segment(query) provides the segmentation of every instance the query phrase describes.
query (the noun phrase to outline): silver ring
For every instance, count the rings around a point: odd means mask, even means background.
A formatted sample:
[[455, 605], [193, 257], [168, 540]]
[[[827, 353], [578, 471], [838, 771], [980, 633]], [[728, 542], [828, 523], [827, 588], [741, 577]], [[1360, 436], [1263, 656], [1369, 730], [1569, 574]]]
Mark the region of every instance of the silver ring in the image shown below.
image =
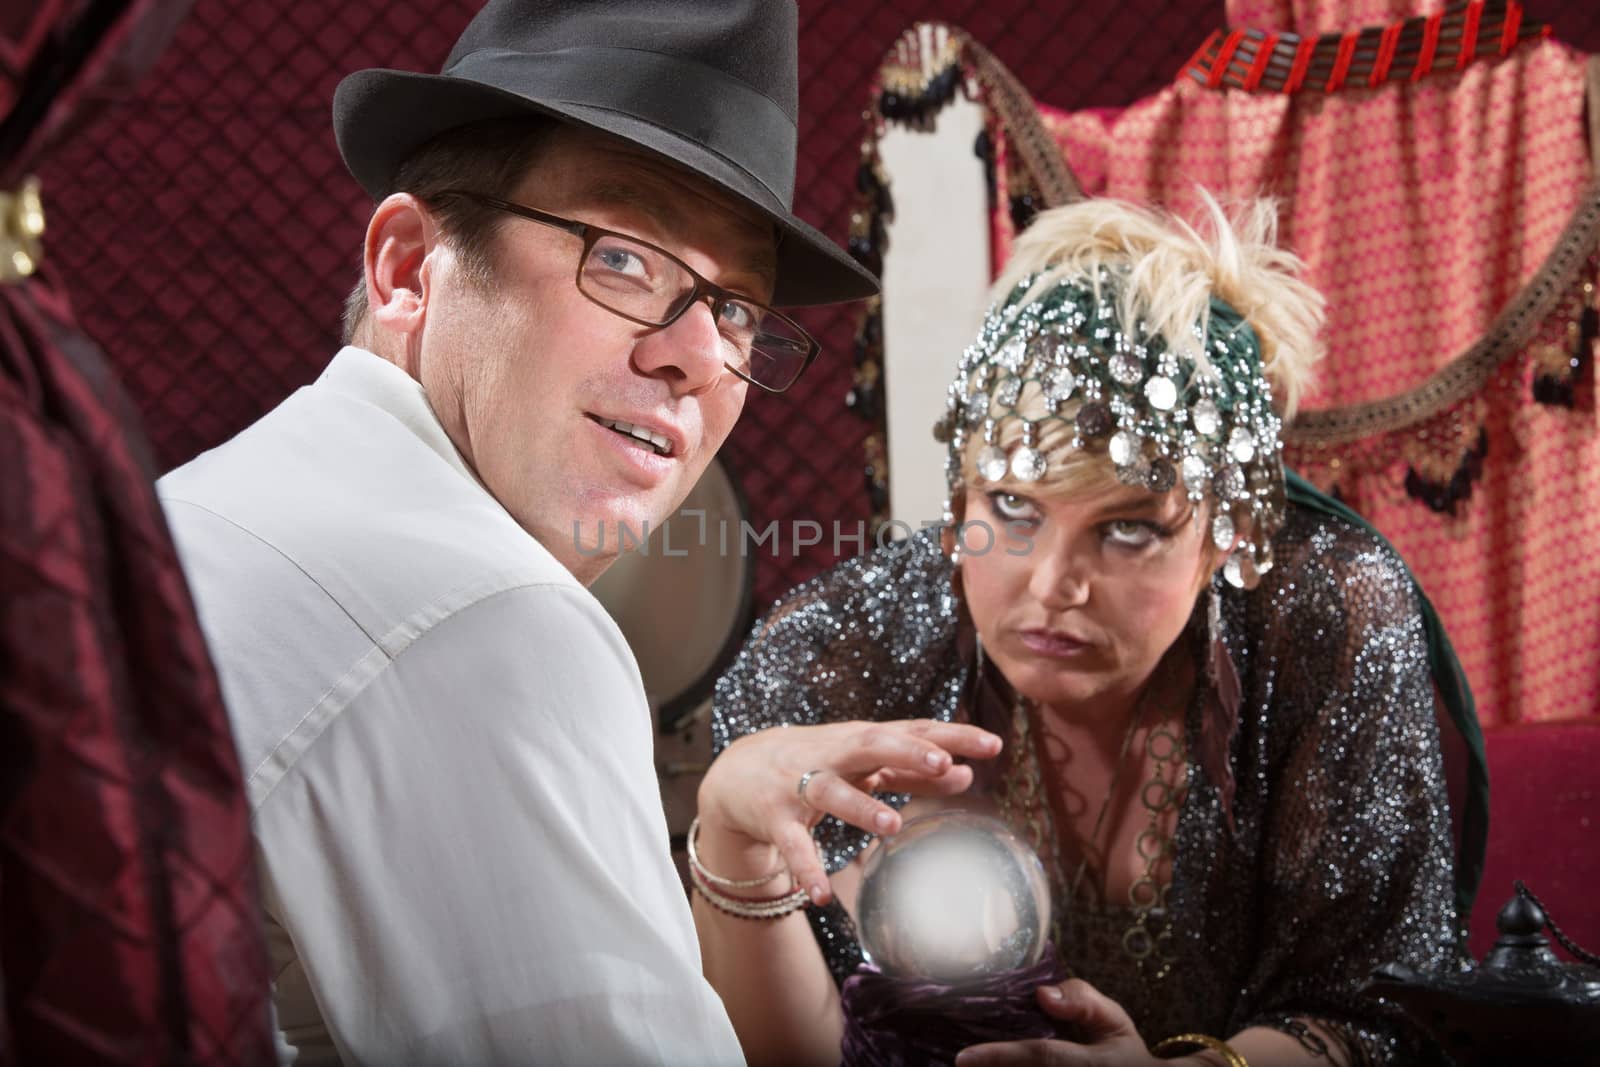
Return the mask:
[[822, 769], [816, 769], [804, 773], [799, 779], [796, 791], [801, 802], [809, 807], [811, 806], [805, 795], [807, 787], [815, 775], [822, 773]]

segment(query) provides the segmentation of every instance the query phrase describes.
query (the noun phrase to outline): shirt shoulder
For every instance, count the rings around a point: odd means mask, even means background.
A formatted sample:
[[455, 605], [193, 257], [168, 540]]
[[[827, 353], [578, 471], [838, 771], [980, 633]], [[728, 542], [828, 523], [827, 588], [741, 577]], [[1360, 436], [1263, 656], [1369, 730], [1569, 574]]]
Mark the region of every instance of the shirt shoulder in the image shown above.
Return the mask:
[[[254, 802], [362, 689], [416, 641], [471, 606], [511, 590], [547, 592], [528, 598], [558, 612], [580, 614], [608, 637], [603, 650], [637, 678], [631, 654], [599, 602], [537, 541], [523, 530], [485, 489], [385, 409], [333, 390], [314, 386], [301, 390], [241, 434], [161, 479], [157, 486], [219, 675]], [[511, 665], [531, 653], [510, 633], [486, 636]], [[261, 778], [252, 773], [266, 766], [278, 768]]]
[[[336, 391], [314, 386], [302, 389], [237, 437], [161, 478], [156, 486], [185, 557], [207, 539], [221, 552], [251, 540], [280, 557], [283, 566], [302, 573], [374, 640], [383, 644], [391, 628], [414, 614], [419, 605], [460, 596], [463, 590], [537, 581], [580, 587], [575, 578], [472, 477], [443, 458], [389, 412]], [[206, 574], [203, 579], [225, 585], [252, 577], [230, 566], [225, 574]]]

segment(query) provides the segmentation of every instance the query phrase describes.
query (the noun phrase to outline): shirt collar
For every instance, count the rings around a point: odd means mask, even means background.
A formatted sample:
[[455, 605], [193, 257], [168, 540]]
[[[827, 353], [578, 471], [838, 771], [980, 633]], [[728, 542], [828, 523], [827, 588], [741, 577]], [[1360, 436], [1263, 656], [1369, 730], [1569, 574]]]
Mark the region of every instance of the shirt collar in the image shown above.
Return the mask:
[[316, 384], [377, 407], [396, 419], [454, 469], [481, 487], [481, 482], [451, 441], [429, 403], [422, 384], [397, 366], [367, 350], [354, 346], [345, 346], [336, 355], [320, 376]]

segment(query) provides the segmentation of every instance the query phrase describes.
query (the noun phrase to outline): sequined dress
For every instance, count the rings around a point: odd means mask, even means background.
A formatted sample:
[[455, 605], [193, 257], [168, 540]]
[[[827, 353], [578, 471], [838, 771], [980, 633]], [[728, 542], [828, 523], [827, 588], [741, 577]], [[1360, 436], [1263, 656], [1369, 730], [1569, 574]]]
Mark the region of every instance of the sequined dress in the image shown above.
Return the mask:
[[[1068, 913], [1059, 930], [1062, 961], [1125, 1008], [1149, 1044], [1181, 1031], [1229, 1035], [1256, 1024], [1297, 1032], [1294, 1017], [1315, 1019], [1354, 1053], [1354, 1062], [1425, 1063], [1430, 1054], [1398, 1013], [1357, 994], [1361, 983], [1383, 962], [1400, 961], [1426, 972], [1458, 967], [1450, 816], [1423, 629], [1412, 581], [1393, 551], [1342, 520], [1292, 505], [1273, 543], [1277, 564], [1253, 592], [1222, 586], [1222, 633], [1241, 682], [1242, 702], [1229, 756], [1236, 784], [1230, 829], [1219, 789], [1197, 758], [1187, 762], [1187, 794], [1177, 817], [1172, 882], [1158, 923], [1172, 932], [1160, 965], [1119, 950], [1128, 912]], [[925, 533], [842, 564], [787, 594], [762, 621], [716, 689], [712, 742], [717, 753], [739, 736], [777, 725], [908, 718], [965, 719], [966, 672], [950, 566], [932, 535]], [[842, 983], [863, 959], [849, 915], [837, 903], [807, 912], [834, 979]], [[852, 861], [872, 838], [829, 817], [815, 831], [830, 873]], [[1186, 750], [1198, 753], [1199, 703], [1186, 721]]]

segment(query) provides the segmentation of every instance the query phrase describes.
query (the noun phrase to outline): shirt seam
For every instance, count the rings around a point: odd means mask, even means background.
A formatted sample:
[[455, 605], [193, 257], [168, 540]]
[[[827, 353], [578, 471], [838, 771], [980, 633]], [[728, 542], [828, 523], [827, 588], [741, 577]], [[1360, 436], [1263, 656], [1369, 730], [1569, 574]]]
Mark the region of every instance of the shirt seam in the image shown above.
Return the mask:
[[193, 500], [162, 495], [161, 499], [164, 504], [184, 505], [208, 515], [228, 525], [274, 553], [297, 570], [371, 642], [376, 645], [378, 640], [349, 610], [342, 601], [337, 598], [296, 559], [276, 544], [228, 516]]
[[[195, 501], [180, 497], [162, 496], [162, 503], [183, 505], [217, 519], [273, 552], [306, 578], [326, 600], [335, 606], [368, 641], [370, 648], [323, 690], [291, 727], [244, 776], [251, 812], [255, 813], [339, 716], [411, 646], [446, 620], [502, 594], [520, 590], [546, 588], [572, 594], [573, 584], [559, 579], [520, 580], [506, 585], [508, 576], [503, 571], [452, 588], [404, 616], [379, 637], [354, 616], [343, 602], [322, 584], [295, 557], [276, 544], [224, 514]], [[320, 714], [324, 721], [309, 737], [301, 736], [308, 722]], [[343, 690], [349, 690], [334, 707], [325, 707], [328, 701]], [[275, 776], [267, 774], [274, 762], [280, 765]], [[441, 612], [441, 608], [455, 600], [461, 601]]]
[[[252, 815], [262, 807], [282, 782], [289, 777], [331, 727], [358, 698], [408, 651], [445, 622], [503, 595], [522, 591], [546, 589], [567, 596], [576, 592], [570, 584], [557, 580], [531, 580], [509, 585], [493, 583], [493, 587], [476, 592], [471, 585], [458, 587], [409, 615], [389, 631], [391, 635], [415, 626], [416, 621], [459, 595], [466, 598], [415, 632], [402, 644], [392, 650], [379, 640], [329, 687], [249, 774], [246, 781]], [[312, 733], [304, 734], [307, 722], [317, 716], [320, 709], [322, 722]], [[344, 697], [329, 708], [323, 706], [342, 689]], [[280, 763], [277, 774], [266, 780], [269, 764]], [[295, 749], [284, 758], [279, 757], [292, 745]], [[364, 670], [377, 653], [377, 663]]]

